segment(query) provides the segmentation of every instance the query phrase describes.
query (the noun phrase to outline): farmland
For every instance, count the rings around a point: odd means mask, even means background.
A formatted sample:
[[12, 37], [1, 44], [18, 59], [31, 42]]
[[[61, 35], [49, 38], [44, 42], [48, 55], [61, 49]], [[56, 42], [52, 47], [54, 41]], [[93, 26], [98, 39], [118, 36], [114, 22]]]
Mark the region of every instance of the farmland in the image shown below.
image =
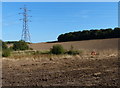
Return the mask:
[[[103, 39], [99, 40], [95, 40], [79, 41], [69, 42], [49, 43], [34, 43], [29, 46], [35, 50], [44, 50], [42, 51], [48, 50], [55, 44], [61, 44], [66, 49], [70, 49], [70, 46], [73, 45], [74, 49], [78, 49], [82, 51], [83, 52], [78, 55], [65, 55], [67, 54], [61, 55], [51, 55], [47, 54], [29, 55], [21, 55], [17, 56], [3, 57], [2, 66], [3, 70], [2, 82], [3, 86], [118, 86], [118, 62], [118, 40], [120, 39]], [[91, 55], [91, 51], [93, 51], [94, 49], [97, 53], [95, 56]]]

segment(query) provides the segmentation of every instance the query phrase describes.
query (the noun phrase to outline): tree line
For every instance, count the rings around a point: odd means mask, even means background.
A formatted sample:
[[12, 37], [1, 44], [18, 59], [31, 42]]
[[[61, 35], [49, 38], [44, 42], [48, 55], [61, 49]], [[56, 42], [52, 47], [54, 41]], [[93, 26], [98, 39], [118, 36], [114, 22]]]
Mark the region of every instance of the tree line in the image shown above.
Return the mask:
[[97, 30], [99, 29], [91, 30], [86, 30], [74, 32], [71, 32], [59, 35], [58, 38], [58, 42], [74, 41], [87, 40], [96, 39], [100, 39], [115, 38], [120, 38], [120, 28], [116, 28], [112, 29], [113, 28], [109, 28], [107, 29], [103, 29]]

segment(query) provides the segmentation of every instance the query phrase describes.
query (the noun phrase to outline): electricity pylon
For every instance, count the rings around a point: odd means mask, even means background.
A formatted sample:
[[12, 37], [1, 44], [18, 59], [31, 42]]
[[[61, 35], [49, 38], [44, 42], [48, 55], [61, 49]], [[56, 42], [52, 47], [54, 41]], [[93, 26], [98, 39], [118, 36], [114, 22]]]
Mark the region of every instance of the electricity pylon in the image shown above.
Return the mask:
[[22, 14], [23, 16], [23, 18], [19, 20], [22, 20], [23, 22], [23, 27], [22, 31], [21, 40], [23, 40], [27, 42], [31, 42], [31, 40], [29, 30], [28, 22], [32, 22], [29, 20], [29, 17], [33, 17], [28, 15], [28, 11], [31, 11], [27, 9], [26, 5], [24, 5], [24, 7], [19, 9], [23, 10], [23, 12], [18, 14]]

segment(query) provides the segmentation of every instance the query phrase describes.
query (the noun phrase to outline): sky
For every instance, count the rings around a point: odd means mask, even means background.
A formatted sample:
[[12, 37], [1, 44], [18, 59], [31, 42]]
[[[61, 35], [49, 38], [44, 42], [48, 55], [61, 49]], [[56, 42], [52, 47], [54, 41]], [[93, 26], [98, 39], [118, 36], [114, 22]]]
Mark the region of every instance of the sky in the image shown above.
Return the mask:
[[18, 19], [20, 19], [24, 16], [17, 14], [22, 12], [24, 11], [18, 8], [22, 8], [25, 4], [27, 7], [27, 8], [31, 10], [28, 14], [33, 17], [29, 18], [32, 22], [29, 22], [28, 24], [31, 37], [31, 42], [35, 43], [42, 42], [52, 41], [56, 41], [58, 36], [61, 34], [69, 32], [80, 31], [84, 30], [97, 29], [113, 28], [118, 27], [118, 3], [116, 2], [3, 2], [2, 5], [2, 40], [5, 41], [17, 41], [21, 39], [22, 31], [22, 24], [23, 22]]

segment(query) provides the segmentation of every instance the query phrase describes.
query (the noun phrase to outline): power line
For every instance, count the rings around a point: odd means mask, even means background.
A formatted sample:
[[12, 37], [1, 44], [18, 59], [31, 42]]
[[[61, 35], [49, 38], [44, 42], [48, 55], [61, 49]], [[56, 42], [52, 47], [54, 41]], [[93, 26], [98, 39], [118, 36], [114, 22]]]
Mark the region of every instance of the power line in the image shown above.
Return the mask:
[[23, 12], [18, 14], [22, 14], [23, 16], [23, 18], [19, 20], [22, 20], [23, 22], [23, 27], [22, 31], [21, 40], [23, 40], [27, 42], [31, 42], [31, 39], [29, 31], [29, 27], [28, 22], [32, 22], [29, 20], [30, 19], [28, 18], [33, 16], [29, 16], [28, 13], [30, 10], [27, 9], [26, 5], [24, 5], [24, 7], [19, 9], [23, 10]]

